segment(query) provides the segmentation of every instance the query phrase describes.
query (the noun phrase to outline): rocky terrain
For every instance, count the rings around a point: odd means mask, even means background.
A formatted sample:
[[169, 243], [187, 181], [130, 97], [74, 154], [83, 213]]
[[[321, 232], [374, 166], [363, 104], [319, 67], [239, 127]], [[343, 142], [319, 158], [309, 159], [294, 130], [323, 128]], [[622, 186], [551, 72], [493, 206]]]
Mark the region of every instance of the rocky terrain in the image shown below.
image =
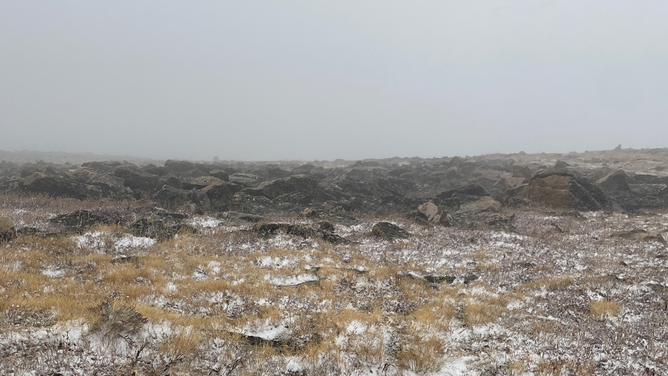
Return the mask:
[[308, 375], [332, 374], [351, 375], [617, 375], [667, 374], [668, 258], [668, 149], [619, 149], [607, 151], [561, 154], [519, 154], [425, 159], [403, 158], [358, 161], [253, 163], [249, 162], [200, 163], [169, 160], [160, 164], [101, 161], [78, 163], [0, 161], [0, 375], [48, 374], [153, 375], [184, 374], [234, 375], [259, 374]]

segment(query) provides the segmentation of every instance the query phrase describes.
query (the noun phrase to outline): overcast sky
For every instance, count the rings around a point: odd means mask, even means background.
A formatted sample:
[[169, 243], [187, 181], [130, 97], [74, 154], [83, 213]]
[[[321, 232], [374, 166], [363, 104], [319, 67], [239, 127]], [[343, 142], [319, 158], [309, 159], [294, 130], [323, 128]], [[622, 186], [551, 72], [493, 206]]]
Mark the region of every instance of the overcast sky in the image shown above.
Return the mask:
[[561, 152], [610, 149], [621, 143], [625, 147], [668, 147], [668, 2], [664, 0], [525, 0], [477, 0], [195, 1], [60, 1], [0, 0], [0, 149], [107, 153], [159, 158], [260, 160], [462, 156], [499, 152]]

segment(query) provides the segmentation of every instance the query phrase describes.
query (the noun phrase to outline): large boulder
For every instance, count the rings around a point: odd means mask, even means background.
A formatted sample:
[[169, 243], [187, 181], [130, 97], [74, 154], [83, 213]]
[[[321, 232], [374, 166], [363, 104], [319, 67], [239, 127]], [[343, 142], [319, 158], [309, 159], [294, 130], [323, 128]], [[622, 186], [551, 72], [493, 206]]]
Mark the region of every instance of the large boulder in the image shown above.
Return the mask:
[[221, 212], [229, 210], [234, 200], [235, 194], [243, 189], [243, 185], [235, 183], [224, 183], [220, 184], [212, 184], [200, 190], [208, 197], [210, 204], [211, 211], [217, 211]]
[[77, 190], [80, 197], [97, 199], [104, 198], [109, 198], [117, 200], [128, 199], [132, 199], [131, 190], [126, 187], [122, 179], [111, 175], [97, 172], [90, 168], [80, 167], [69, 174], [79, 183], [72, 186]]
[[615, 201], [594, 184], [585, 178], [569, 170], [563, 169], [550, 169], [535, 174], [527, 185], [520, 191], [519, 196], [534, 202], [556, 209], [573, 209], [585, 211], [605, 210], [606, 211], [617, 211], [622, 209]]
[[0, 242], [6, 241], [10, 241], [16, 237], [16, 232], [14, 224], [10, 219], [6, 217], [0, 216]]
[[450, 209], [457, 210], [463, 205], [476, 201], [484, 197], [490, 196], [489, 192], [482, 186], [478, 184], [471, 184], [440, 193], [435, 198], [437, 202]]
[[123, 184], [134, 191], [154, 192], [159, 186], [160, 180], [158, 175], [152, 174], [138, 170], [135, 166], [119, 166], [113, 170], [113, 175], [123, 180]]
[[437, 205], [430, 201], [429, 201], [422, 204], [418, 207], [418, 213], [422, 214], [429, 221], [436, 221], [439, 210]]
[[209, 170], [202, 165], [186, 161], [171, 160], [167, 160], [164, 166], [167, 171], [172, 173], [177, 176], [183, 178], [193, 178], [201, 176], [205, 176], [209, 175]]
[[206, 194], [197, 190], [188, 190], [175, 188], [167, 185], [165, 185], [153, 196], [153, 200], [160, 204], [163, 207], [167, 209], [172, 210], [182, 206], [191, 204], [194, 205], [198, 212], [206, 212], [210, 207], [210, 201]]
[[320, 189], [320, 188], [317, 180], [301, 175], [296, 175], [287, 178], [271, 180], [271, 181], [264, 182], [256, 189], [264, 196], [273, 200], [280, 196], [285, 194], [298, 192], [315, 199]]
[[373, 226], [372, 230], [372, 234], [377, 237], [392, 241], [392, 240], [397, 239], [407, 239], [410, 235], [407, 231], [398, 226], [388, 222], [378, 222]]
[[608, 190], [615, 191], [621, 191], [630, 192], [629, 179], [627, 174], [623, 170], [619, 170], [604, 177], [597, 181], [597, 184], [601, 187]]
[[40, 172], [37, 172], [22, 179], [19, 183], [19, 187], [23, 190], [32, 193], [40, 193], [55, 197], [68, 197], [80, 199], [84, 199], [86, 198], [76, 186], [77, 185], [74, 179], [67, 175], [60, 175], [48, 174]]

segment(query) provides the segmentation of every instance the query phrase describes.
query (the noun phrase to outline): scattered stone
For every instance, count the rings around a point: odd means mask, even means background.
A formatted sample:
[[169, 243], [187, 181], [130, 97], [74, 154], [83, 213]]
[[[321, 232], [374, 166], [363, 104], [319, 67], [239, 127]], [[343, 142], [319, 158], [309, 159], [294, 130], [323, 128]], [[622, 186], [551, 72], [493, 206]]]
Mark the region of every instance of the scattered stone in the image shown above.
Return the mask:
[[397, 239], [408, 239], [410, 235], [407, 231], [398, 226], [388, 222], [379, 222], [374, 225], [372, 229], [372, 234], [377, 237], [392, 241], [392, 240]]

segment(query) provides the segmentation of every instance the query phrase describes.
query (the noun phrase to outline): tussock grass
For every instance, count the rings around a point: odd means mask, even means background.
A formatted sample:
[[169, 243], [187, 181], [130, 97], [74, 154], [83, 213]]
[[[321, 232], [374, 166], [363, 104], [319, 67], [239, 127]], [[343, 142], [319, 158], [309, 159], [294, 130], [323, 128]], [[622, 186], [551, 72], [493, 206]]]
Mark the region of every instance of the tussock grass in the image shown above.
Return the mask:
[[602, 320], [616, 316], [620, 311], [621, 309], [618, 303], [608, 300], [600, 300], [590, 303], [590, 312], [596, 319]]
[[443, 341], [435, 337], [424, 338], [414, 334], [411, 334], [402, 345], [396, 356], [398, 363], [401, 368], [407, 369], [420, 374], [439, 371], [444, 363], [445, 347]]
[[521, 292], [543, 288], [547, 289], [549, 291], [557, 291], [566, 289], [574, 284], [574, 279], [570, 276], [557, 276], [555, 277], [542, 277], [536, 280], [522, 285], [518, 287], [518, 291]]

